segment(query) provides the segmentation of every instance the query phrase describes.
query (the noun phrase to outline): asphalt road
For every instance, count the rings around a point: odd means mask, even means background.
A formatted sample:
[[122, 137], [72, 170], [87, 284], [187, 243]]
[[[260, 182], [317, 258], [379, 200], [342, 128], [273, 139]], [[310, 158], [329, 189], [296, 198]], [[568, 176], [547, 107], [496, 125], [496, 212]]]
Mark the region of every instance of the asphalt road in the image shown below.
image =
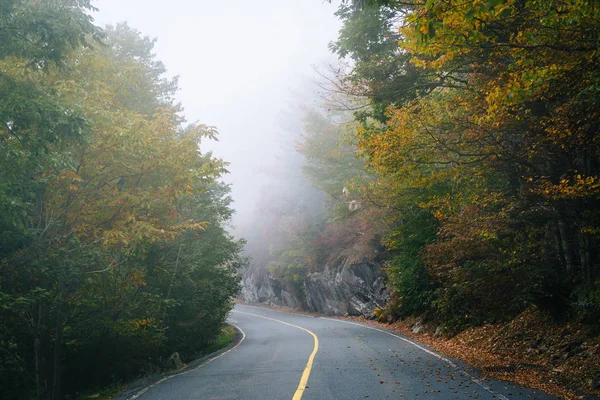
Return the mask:
[[239, 345], [230, 351], [198, 368], [154, 385], [136, 398], [143, 400], [239, 399], [250, 400], [310, 400], [411, 399], [554, 399], [547, 395], [500, 381], [484, 379], [475, 371], [455, 360], [451, 360], [394, 333], [347, 321], [313, 317], [248, 306], [237, 305], [228, 320], [244, 332], [245, 337]]

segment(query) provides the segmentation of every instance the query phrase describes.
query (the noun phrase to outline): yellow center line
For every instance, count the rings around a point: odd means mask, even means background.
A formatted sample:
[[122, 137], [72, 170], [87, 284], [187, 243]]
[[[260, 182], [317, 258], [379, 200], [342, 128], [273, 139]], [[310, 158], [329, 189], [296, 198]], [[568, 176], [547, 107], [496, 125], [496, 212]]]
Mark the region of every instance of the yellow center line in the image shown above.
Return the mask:
[[304, 331], [308, 333], [313, 336], [314, 342], [314, 347], [312, 352], [309, 358], [300, 380], [299, 384], [293, 396], [292, 400], [299, 400], [301, 399], [307, 384], [311, 371], [316, 353], [317, 353], [319, 345], [318, 338], [314, 333], [309, 330], [299, 326], [292, 324], [276, 319], [263, 316], [262, 315], [233, 310], [233, 312], [250, 315], [265, 319], [270, 320], [284, 324]]

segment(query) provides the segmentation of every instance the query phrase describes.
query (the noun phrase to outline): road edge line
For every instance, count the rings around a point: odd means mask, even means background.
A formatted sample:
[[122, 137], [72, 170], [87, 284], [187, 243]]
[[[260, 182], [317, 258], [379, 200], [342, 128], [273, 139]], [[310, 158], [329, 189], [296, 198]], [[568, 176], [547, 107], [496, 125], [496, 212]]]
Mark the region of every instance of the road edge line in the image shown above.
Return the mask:
[[426, 348], [420, 345], [419, 344], [401, 336], [385, 330], [369, 326], [369, 325], [338, 319], [323, 317], [318, 317], [321, 319], [340, 322], [354, 325], [373, 330], [390, 335], [410, 344], [415, 347], [445, 362], [460, 372], [483, 389], [501, 400], [510, 400], [500, 393], [497, 392], [462, 368], [449, 359]]
[[242, 335], [241, 339], [232, 347], [227, 350], [220, 353], [215, 356], [211, 357], [207, 360], [199, 365], [185, 371], [166, 376], [139, 391], [127, 398], [127, 400], [134, 400], [141, 396], [149, 390], [163, 382], [172, 378], [187, 374], [195, 371], [206, 365], [211, 362], [225, 355], [238, 347], [244, 340], [246, 336], [243, 330], [238, 326], [233, 324], [229, 324], [239, 331]]

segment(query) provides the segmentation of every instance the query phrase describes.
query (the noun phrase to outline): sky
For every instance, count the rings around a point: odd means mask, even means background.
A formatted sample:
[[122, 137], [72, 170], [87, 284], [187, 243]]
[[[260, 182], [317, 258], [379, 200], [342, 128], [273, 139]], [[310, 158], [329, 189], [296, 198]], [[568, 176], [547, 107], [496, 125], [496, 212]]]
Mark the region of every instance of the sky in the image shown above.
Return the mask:
[[253, 212], [254, 203], [262, 182], [259, 170], [271, 163], [277, 152], [277, 137], [281, 132], [280, 121], [282, 111], [296, 101], [292, 93], [316, 80], [314, 68], [333, 60], [327, 46], [336, 37], [340, 24], [334, 14], [337, 3], [331, 4], [323, 0], [232, 0], [228, 1], [202, 0], [96, 0], [95, 5], [100, 11], [93, 14], [96, 24], [102, 26], [124, 21], [145, 35], [156, 38], [155, 51], [158, 59], [166, 65], [169, 75], [178, 75], [180, 90], [176, 98], [184, 106], [184, 114], [188, 121], [216, 126], [220, 134], [218, 143], [207, 144], [215, 154], [231, 163], [225, 182], [232, 183], [232, 194], [238, 218]]

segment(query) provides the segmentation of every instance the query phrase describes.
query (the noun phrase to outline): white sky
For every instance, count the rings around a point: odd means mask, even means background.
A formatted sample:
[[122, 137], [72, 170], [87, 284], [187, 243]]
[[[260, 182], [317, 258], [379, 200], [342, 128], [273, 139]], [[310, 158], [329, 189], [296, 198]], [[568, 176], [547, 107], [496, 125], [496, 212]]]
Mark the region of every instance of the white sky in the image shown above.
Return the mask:
[[326, 45], [336, 37], [340, 24], [333, 14], [338, 3], [330, 4], [322, 0], [169, 0], [96, 0], [95, 5], [101, 10], [93, 15], [99, 26], [125, 21], [144, 34], [159, 39], [155, 47], [157, 58], [164, 62], [170, 75], [180, 75], [178, 99], [185, 108], [185, 115], [188, 120], [216, 126], [220, 133], [220, 142], [211, 146], [217, 155], [230, 162], [230, 176], [225, 179], [233, 184], [233, 196], [239, 213], [251, 212], [260, 180], [255, 170], [261, 165], [268, 165], [276, 151], [276, 134], [280, 131], [278, 117], [289, 101], [293, 101], [291, 90], [303, 84], [313, 75], [313, 67], [331, 58]]

